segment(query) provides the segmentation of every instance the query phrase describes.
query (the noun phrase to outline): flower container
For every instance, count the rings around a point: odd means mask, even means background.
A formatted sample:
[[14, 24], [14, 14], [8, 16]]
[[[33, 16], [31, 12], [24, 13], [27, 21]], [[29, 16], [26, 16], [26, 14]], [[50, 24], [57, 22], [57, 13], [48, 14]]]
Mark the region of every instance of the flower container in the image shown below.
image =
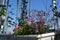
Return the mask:
[[[49, 24], [52, 24], [51, 20], [49, 18], [48, 20], [44, 17], [48, 16], [46, 12], [40, 11], [38, 11], [40, 12], [35, 15], [33, 13], [32, 16], [26, 18], [22, 20], [21, 18], [19, 25], [17, 25], [14, 29], [14, 34], [16, 38], [16, 40], [54, 40], [55, 34], [54, 32], [51, 32], [49, 28], [52, 26]], [[47, 22], [48, 22], [48, 23], [47, 24]]]
[[19, 35], [15, 36], [15, 39], [18, 40], [55, 40], [55, 33], [53, 32], [49, 33], [42, 34], [34, 35]]
[[0, 40], [60, 40], [60, 33], [56, 32], [51, 32], [49, 33], [40, 34], [34, 35], [16, 35], [18, 36], [12, 35], [0, 35]]
[[[32, 21], [33, 22], [32, 24], [30, 24], [26, 20], [23, 21], [23, 23], [22, 23], [22, 27], [21, 26], [18, 26], [14, 29], [14, 35], [15, 35], [15, 38], [16, 40], [54, 40], [55, 34], [54, 32], [51, 32], [49, 31], [49, 26], [44, 25], [44, 21], [41, 23], [41, 20], [40, 23], [38, 22], [39, 23], [38, 26], [36, 27], [35, 23], [34, 23], [34, 21]], [[40, 23], [41, 23], [41, 24]], [[44, 26], [43, 25], [44, 25]], [[39, 27], [38, 27], [39, 26]]]

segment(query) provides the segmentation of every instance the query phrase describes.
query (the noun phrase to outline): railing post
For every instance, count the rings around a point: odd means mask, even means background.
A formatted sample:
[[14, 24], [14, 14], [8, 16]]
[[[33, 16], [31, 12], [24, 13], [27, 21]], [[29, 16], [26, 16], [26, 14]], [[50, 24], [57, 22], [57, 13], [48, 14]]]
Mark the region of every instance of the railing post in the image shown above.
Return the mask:
[[[56, 11], [57, 13], [57, 1], [56, 0], [52, 0], [53, 9], [51, 10], [55, 13], [53, 14], [57, 14]], [[58, 17], [57, 17], [54, 15], [54, 25], [56, 31], [58, 28]]]
[[1, 30], [2, 30], [4, 29], [1, 29], [2, 27], [2, 21], [1, 23], [2, 19], [2, 15], [1, 11], [3, 8], [4, 6], [5, 8], [4, 1], [5, 0], [0, 0], [0, 29], [0, 33], [2, 33]]

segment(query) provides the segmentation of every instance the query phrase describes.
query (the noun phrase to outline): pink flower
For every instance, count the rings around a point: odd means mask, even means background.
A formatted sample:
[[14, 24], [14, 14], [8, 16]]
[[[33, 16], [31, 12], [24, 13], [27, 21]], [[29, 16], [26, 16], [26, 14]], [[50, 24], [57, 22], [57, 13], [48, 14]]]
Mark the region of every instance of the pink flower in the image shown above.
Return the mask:
[[35, 33], [38, 33], [39, 31], [40, 30], [35, 30]]
[[36, 25], [39, 25], [40, 23], [39, 19], [36, 23]]
[[16, 29], [19, 29], [21, 27], [17, 26], [16, 25]]
[[44, 19], [42, 19], [41, 18], [40, 23], [45, 23]]
[[33, 18], [32, 20], [31, 18], [31, 22], [34, 22]]

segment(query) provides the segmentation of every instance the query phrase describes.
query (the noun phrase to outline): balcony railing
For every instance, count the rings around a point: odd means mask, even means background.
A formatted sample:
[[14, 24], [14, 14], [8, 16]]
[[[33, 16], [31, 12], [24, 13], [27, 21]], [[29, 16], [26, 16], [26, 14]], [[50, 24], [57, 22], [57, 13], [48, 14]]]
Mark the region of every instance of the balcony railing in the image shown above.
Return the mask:
[[42, 34], [38, 35], [20, 35], [16, 36], [12, 35], [0, 35], [0, 40], [59, 40], [60, 38], [59, 39], [60, 35], [59, 37], [60, 34], [56, 34], [55, 32], [51, 32], [51, 33]]

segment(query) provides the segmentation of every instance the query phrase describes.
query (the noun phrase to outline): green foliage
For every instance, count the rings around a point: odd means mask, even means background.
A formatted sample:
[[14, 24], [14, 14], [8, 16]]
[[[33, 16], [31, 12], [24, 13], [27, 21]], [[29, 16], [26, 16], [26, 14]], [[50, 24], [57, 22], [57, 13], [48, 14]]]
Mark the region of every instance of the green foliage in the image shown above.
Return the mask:
[[44, 29], [43, 28], [39, 28], [39, 33], [42, 34], [44, 33]]
[[2, 14], [2, 15], [6, 16], [7, 12], [5, 8], [3, 8], [1, 12]]
[[13, 34], [17, 35], [21, 35], [23, 31], [22, 30], [24, 29], [19, 29], [13, 32], [16, 32]]
[[[30, 25], [26, 19], [25, 18], [21, 26], [16, 30], [15, 29], [15, 33], [14, 31], [15, 35], [24, 35], [37, 34], [41, 34], [45, 33], [49, 31], [49, 27], [45, 27], [44, 29], [43, 25], [39, 27], [36, 27], [35, 22], [33, 26], [32, 22]], [[41, 24], [40, 23], [40, 25], [41, 25]]]

